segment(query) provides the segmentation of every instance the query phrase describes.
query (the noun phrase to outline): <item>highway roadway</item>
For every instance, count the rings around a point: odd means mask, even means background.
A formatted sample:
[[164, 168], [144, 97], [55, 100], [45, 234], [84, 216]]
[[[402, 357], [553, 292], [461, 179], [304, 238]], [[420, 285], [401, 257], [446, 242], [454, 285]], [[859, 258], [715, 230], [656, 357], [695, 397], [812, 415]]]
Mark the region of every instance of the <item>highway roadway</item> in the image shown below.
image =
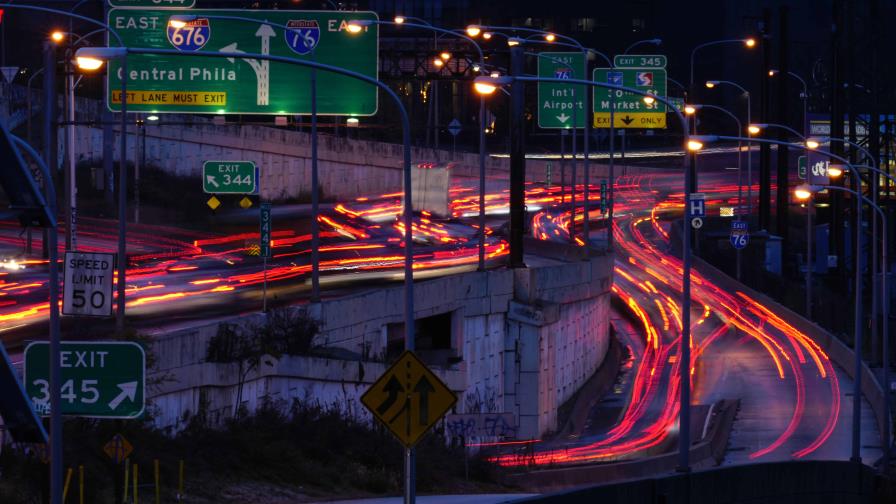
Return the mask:
[[[695, 404], [738, 398], [742, 400], [725, 463], [808, 458], [849, 458], [850, 382], [811, 338], [788, 325], [765, 306], [744, 293], [724, 291], [697, 269], [692, 273], [692, 370]], [[578, 439], [529, 444], [523, 457], [516, 451], [495, 458], [503, 465], [558, 465], [631, 459], [673, 448], [677, 433], [681, 263], [669, 249], [669, 225], [683, 210], [682, 176], [675, 171], [659, 171], [652, 174], [623, 176], [616, 180], [616, 218], [612, 232], [618, 244], [613, 292], [627, 309], [638, 330], [638, 337], [623, 341], [632, 356], [625, 394], [629, 398], [615, 423], [601, 432], [590, 432]], [[129, 259], [127, 297], [129, 318], [144, 326], [258, 310], [263, 276], [260, 258], [251, 255], [258, 245], [254, 227], [224, 235], [155, 226], [133, 226], [128, 236]], [[330, 206], [320, 217], [322, 228], [321, 267], [328, 296], [361, 285], [401, 279], [403, 226], [397, 219], [401, 209], [401, 193], [364, 197]], [[477, 261], [475, 216], [478, 200], [475, 181], [460, 181], [451, 191], [451, 219], [442, 219], [423, 213], [415, 220], [415, 278], [474, 269]], [[24, 244], [14, 223], [0, 227], [0, 242], [9, 258], [0, 272], [0, 335], [10, 347], [41, 334], [46, 315], [46, 262], [18, 257]], [[269, 295], [284, 303], [307, 298], [310, 238], [281, 210], [274, 218], [273, 257], [268, 267]], [[527, 188], [526, 203], [532, 219], [531, 232], [536, 238], [569, 242], [569, 195], [531, 183]], [[489, 263], [496, 266], [507, 252], [506, 243], [494, 227], [507, 217], [508, 193], [499, 181], [490, 181], [487, 202], [490, 226], [485, 230]], [[700, 176], [702, 184], [710, 208], [737, 198], [736, 173], [723, 171]], [[80, 226], [82, 250], [114, 250], [115, 222], [84, 220]], [[879, 437], [867, 405], [863, 457], [870, 462], [879, 457]], [[590, 187], [593, 207], [598, 206], [599, 186]], [[598, 222], [601, 213], [594, 209], [591, 218]]]

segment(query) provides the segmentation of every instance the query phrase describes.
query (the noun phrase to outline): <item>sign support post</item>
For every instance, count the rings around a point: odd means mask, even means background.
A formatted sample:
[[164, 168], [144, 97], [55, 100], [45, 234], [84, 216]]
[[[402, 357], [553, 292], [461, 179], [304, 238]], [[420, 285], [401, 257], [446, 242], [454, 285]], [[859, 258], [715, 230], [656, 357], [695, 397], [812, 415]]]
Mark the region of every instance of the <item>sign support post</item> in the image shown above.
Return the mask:
[[271, 254], [271, 233], [272, 229], [271, 208], [271, 203], [265, 202], [260, 204], [260, 245], [259, 250], [263, 260], [263, 304], [262, 309], [263, 313], [267, 313], [267, 306], [266, 302], [267, 294], [267, 261]]

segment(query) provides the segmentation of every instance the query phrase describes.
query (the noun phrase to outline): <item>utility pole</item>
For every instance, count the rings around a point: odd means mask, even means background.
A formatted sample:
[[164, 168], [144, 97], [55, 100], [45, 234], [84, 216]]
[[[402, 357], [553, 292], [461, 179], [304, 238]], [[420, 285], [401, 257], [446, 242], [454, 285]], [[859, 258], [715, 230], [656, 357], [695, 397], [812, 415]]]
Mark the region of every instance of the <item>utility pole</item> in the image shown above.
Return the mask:
[[[836, 139], [843, 139], [842, 81], [841, 44], [843, 12], [843, 0], [833, 0], [832, 6], [831, 47], [831, 90], [830, 137], [835, 140], [830, 143], [830, 153], [843, 157], [843, 144]], [[839, 283], [841, 292], [848, 292], [848, 278], [844, 261], [843, 204], [842, 191], [835, 191], [831, 198], [831, 218], [830, 227], [831, 249], [835, 251], [837, 259], [837, 268], [839, 272]], [[842, 177], [831, 181], [831, 184], [843, 187]]]
[[[63, 465], [61, 403], [61, 382], [59, 322], [58, 304], [50, 307], [50, 361], [49, 365], [50, 373], [49, 387], [50, 401], [50, 504], [62, 504], [62, 471]], [[57, 206], [55, 191], [49, 188], [55, 187], [53, 179], [57, 170], [57, 140], [56, 136], [57, 118], [56, 67], [56, 45], [47, 40], [44, 44], [44, 83], [45, 105], [44, 138], [44, 156], [50, 179], [45, 181], [44, 185], [50, 208], [55, 212]], [[48, 243], [49, 258], [55, 261], [56, 253], [58, 228], [54, 227], [48, 230]], [[50, 299], [58, 299], [58, 282], [53, 282], [49, 284], [50, 292]]]
[[[760, 82], [760, 116], [763, 122], [769, 122], [770, 114], [770, 94], [768, 73], [770, 69], [771, 47], [770, 43], [771, 33], [771, 14], [769, 8], [764, 8], [760, 40], [762, 52], [762, 72]], [[759, 229], [769, 230], [770, 226], [770, 192], [771, 185], [770, 162], [770, 145], [763, 142], [760, 146], [759, 189]]]
[[[520, 268], [525, 267], [523, 252], [523, 241], [525, 221], [525, 202], [524, 198], [525, 170], [524, 125], [523, 119], [525, 92], [524, 84], [516, 79], [511, 86], [510, 115], [510, 211], [509, 267], [514, 268]], [[511, 75], [515, 77], [523, 75], [524, 49], [521, 44], [511, 47], [511, 62], [510, 67]]]
[[[789, 206], [789, 149], [779, 148], [777, 152], [777, 171], [776, 180], [777, 184], [776, 205], [776, 232], [782, 239], [781, 252], [786, 255], [788, 250]], [[776, 107], [778, 113], [777, 122], [784, 125], [788, 125], [788, 91], [789, 75], [788, 44], [789, 46], [787, 20], [788, 6], [780, 6], [778, 28], [779, 37], [776, 42], [778, 47], [780, 78], [776, 79], [778, 86], [778, 97]], [[778, 140], [787, 141], [787, 133], [778, 127]], [[766, 81], [770, 80], [766, 77]]]

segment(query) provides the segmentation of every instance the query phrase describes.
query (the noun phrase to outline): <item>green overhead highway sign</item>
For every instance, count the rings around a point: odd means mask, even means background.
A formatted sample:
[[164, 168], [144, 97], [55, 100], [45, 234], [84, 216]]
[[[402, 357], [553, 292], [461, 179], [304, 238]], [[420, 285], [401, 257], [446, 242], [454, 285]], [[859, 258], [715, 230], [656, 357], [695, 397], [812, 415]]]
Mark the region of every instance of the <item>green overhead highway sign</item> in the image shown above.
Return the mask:
[[181, 9], [190, 8], [195, 5], [195, 0], [109, 0], [108, 2], [111, 7], [140, 8], [175, 9]]
[[[136, 418], [143, 414], [145, 395], [145, 352], [138, 343], [121, 341], [77, 342], [61, 342], [60, 360], [61, 372], [61, 414], [66, 415], [101, 418]], [[25, 389], [39, 414], [48, 416], [50, 411], [49, 368], [49, 342], [34, 342], [25, 347], [24, 372]]]
[[[666, 105], [656, 100], [652, 105], [645, 102], [642, 95], [619, 90], [613, 90], [606, 88], [594, 87], [594, 126], [598, 128], [608, 128], [610, 124], [611, 98], [615, 96], [614, 128], [666, 128]], [[594, 81], [638, 89], [665, 99], [667, 86], [665, 68], [628, 68], [620, 69], [598, 68], [593, 71], [592, 77]]]
[[[378, 69], [378, 27], [372, 25], [355, 34], [348, 32], [347, 27], [352, 20], [377, 20], [373, 12], [321, 11], [194, 9], [188, 11], [192, 19], [171, 24], [172, 17], [182, 15], [183, 11], [130, 9], [110, 9], [107, 21], [129, 47], [179, 50], [177, 55], [128, 55], [127, 108], [128, 112], [241, 114], [309, 114], [311, 110], [309, 84], [310, 68], [292, 64], [245, 58], [222, 58], [190, 56], [200, 52], [255, 53], [330, 64], [376, 79]], [[374, 115], [377, 110], [377, 87], [350, 77], [317, 70], [317, 113], [323, 115]], [[119, 61], [110, 61], [107, 102], [110, 110], [119, 111], [121, 104], [121, 66]], [[236, 20], [213, 19], [212, 16], [233, 16], [256, 19], [258, 23]], [[285, 30], [267, 23], [289, 26]]]
[[614, 67], [619, 68], [665, 68], [667, 63], [667, 59], [665, 55], [616, 55], [614, 58]]
[[258, 170], [253, 162], [249, 161], [205, 161], [203, 165], [202, 181], [204, 192], [214, 194], [253, 194], [257, 192], [258, 184]]
[[[567, 85], [554, 83], [540, 83], [538, 85], [538, 127], [555, 129], [572, 128], [583, 128], [587, 117], [585, 106], [586, 102], [586, 86]], [[584, 79], [586, 75], [584, 55], [580, 52], [541, 52], [537, 59], [539, 77], [570, 79]]]

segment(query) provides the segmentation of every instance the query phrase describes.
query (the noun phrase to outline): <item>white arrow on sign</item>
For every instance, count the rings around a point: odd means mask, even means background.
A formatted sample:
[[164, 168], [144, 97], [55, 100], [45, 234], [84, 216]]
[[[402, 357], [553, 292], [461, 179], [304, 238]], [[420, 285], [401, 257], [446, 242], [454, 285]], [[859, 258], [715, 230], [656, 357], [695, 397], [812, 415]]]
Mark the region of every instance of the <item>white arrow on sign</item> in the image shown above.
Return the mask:
[[561, 123], [565, 123], [569, 118], [571, 116], [566, 115], [565, 113], [561, 113], [561, 115], [557, 116], [556, 115], [557, 119], [561, 121]]
[[121, 391], [109, 404], [109, 408], [114, 411], [126, 398], [133, 402], [135, 399], [138, 382], [134, 381], [130, 382], [116, 384]]
[[[269, 103], [269, 83], [270, 79], [269, 60], [260, 61], [250, 58], [241, 58], [248, 63], [255, 73], [257, 80], [257, 105], [266, 107]], [[274, 37], [276, 33], [270, 25], [262, 24], [254, 35], [261, 38], [261, 49], [260, 54], [267, 55], [270, 53], [270, 38]], [[238, 49], [236, 41], [235, 42], [221, 48], [218, 52], [243, 53], [244, 51]], [[230, 63], [235, 63], [234, 58], [227, 58]]]
[[211, 175], [207, 175], [206, 179], [208, 184], [213, 185], [217, 188], [219, 185], [216, 181], [216, 180], [215, 176]]

